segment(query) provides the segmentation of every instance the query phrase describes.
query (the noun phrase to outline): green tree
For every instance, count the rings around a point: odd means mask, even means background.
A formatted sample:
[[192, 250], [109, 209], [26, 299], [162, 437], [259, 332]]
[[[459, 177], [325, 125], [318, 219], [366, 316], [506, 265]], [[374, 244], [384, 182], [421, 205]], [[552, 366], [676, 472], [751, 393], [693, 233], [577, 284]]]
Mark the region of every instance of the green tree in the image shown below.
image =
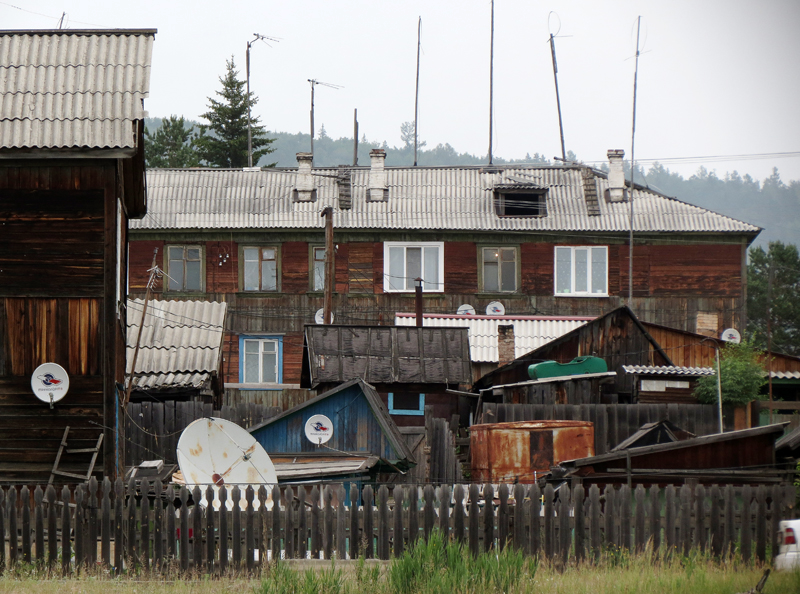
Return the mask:
[[[761, 360], [762, 353], [753, 346], [752, 342], [746, 340], [739, 344], [727, 343], [720, 350], [720, 368], [722, 395], [723, 404], [740, 405], [765, 398], [759, 394], [761, 387], [766, 383], [765, 368]], [[715, 404], [718, 400], [718, 385], [716, 375], [701, 377], [697, 382], [694, 392], [695, 397], [703, 404]]]
[[187, 127], [187, 123], [183, 116], [179, 117], [172, 115], [162, 121], [160, 126], [152, 134], [148, 127], [145, 131], [145, 158], [147, 167], [173, 168], [194, 167], [199, 166], [199, 160], [194, 150], [193, 142], [195, 136], [192, 132], [192, 126]]
[[800, 355], [800, 287], [800, 257], [797, 246], [776, 241], [770, 243], [766, 251], [761, 247], [751, 248], [749, 255], [747, 296], [748, 330], [755, 338], [756, 343], [761, 348], [766, 348], [767, 341], [768, 291], [770, 268], [773, 276], [771, 301], [772, 333], [772, 351], [793, 355]]
[[[195, 142], [200, 159], [209, 165], [215, 167], [241, 168], [248, 166], [248, 129], [247, 122], [248, 108], [252, 109], [258, 101], [252, 92], [248, 94], [245, 89], [246, 82], [238, 79], [238, 74], [232, 57], [226, 64], [226, 74], [219, 79], [222, 85], [222, 90], [216, 92], [220, 100], [209, 97], [208, 111], [200, 116], [210, 123], [200, 125], [200, 134]], [[253, 156], [253, 163], [257, 164], [264, 155], [272, 153], [275, 149], [270, 146], [275, 140], [266, 137], [264, 127], [259, 124], [259, 118], [251, 114], [251, 121]], [[269, 167], [276, 165], [272, 163]]]

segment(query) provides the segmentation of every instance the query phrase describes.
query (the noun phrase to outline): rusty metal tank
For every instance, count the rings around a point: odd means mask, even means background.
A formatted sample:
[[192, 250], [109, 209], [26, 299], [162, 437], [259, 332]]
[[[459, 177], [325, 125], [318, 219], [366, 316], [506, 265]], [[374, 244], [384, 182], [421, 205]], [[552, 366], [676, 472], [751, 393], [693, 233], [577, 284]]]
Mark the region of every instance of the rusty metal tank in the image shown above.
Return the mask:
[[507, 482], [533, 483], [536, 477], [562, 461], [595, 456], [593, 423], [582, 421], [522, 421], [514, 422], [474, 425], [470, 429], [471, 477], [472, 481], [498, 483]]

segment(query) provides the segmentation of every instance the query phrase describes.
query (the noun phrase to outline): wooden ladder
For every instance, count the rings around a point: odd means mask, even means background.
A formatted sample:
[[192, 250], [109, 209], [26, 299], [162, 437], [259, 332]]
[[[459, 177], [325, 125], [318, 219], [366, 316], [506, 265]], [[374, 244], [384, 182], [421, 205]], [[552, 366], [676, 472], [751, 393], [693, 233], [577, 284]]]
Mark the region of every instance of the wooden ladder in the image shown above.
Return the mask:
[[[63, 435], [48, 484], [49, 485], [53, 483], [56, 475], [77, 479], [79, 479], [84, 482], [88, 482], [92, 475], [98, 454], [102, 445], [103, 439], [103, 432], [99, 435], [95, 447], [91, 448], [68, 449], [68, 445], [67, 441], [70, 429], [68, 425]], [[59, 470], [58, 467], [63, 453], [71, 454], [88, 453], [93, 453], [89, 466], [88, 471], [85, 476], [80, 474]]]

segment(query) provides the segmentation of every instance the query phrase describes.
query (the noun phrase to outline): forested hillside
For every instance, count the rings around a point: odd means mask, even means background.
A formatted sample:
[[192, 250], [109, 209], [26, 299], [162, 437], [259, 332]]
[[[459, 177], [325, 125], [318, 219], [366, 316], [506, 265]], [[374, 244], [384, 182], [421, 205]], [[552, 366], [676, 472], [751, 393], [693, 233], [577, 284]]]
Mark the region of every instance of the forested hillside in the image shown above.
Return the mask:
[[[636, 181], [667, 195], [765, 228], [755, 245], [765, 245], [770, 241], [780, 240], [785, 243], [800, 244], [800, 180], [783, 182], [776, 167], [771, 176], [761, 181], [733, 172], [719, 173], [700, 167], [694, 175], [686, 178], [657, 163], [647, 170], [637, 167]], [[296, 153], [310, 151], [310, 139], [307, 133], [268, 132], [268, 137], [277, 139], [272, 145], [274, 152], [262, 158], [262, 165], [274, 162], [280, 167], [296, 167]], [[333, 166], [353, 163], [353, 138], [333, 139], [326, 134], [323, 125], [315, 141], [315, 166]], [[486, 157], [459, 152], [447, 143], [430, 148], [423, 144], [418, 153], [418, 166], [433, 166], [478, 165], [486, 163]], [[388, 165], [413, 165], [413, 144], [407, 142], [403, 147], [391, 147], [384, 141], [369, 140], [362, 136], [358, 145], [358, 165], [369, 165], [369, 150], [376, 147], [386, 149]], [[550, 163], [543, 155], [537, 153], [518, 160], [494, 159], [495, 164], [518, 163]], [[152, 133], [161, 125], [161, 118], [150, 118], [145, 121], [147, 127]], [[186, 121], [197, 129], [198, 122]], [[574, 154], [569, 153], [568, 158], [579, 160]]]

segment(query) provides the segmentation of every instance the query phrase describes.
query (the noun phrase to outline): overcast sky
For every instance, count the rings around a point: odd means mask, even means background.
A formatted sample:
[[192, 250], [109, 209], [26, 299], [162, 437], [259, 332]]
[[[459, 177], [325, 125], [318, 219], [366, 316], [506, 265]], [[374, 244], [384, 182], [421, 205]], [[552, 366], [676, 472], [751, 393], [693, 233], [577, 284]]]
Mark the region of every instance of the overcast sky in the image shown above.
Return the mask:
[[[566, 146], [586, 162], [604, 162], [608, 148], [631, 150], [632, 95], [637, 16], [643, 16], [635, 147], [637, 160], [658, 160], [687, 177], [702, 165], [721, 174], [735, 169], [761, 180], [777, 165], [784, 181], [800, 178], [800, 3], [796, 0], [549, 1], [495, 0], [494, 155], [516, 159], [538, 152], [551, 159], [560, 154], [558, 121], [548, 36], [555, 32]], [[244, 77], [246, 43], [257, 33], [281, 39], [275, 44], [255, 43], [252, 52], [251, 87], [260, 100], [255, 112], [270, 130], [307, 133], [309, 126], [309, 78], [344, 86], [338, 90], [316, 87], [316, 121], [333, 137], [352, 136], [353, 109], [357, 107], [361, 135], [400, 146], [400, 123], [413, 119], [418, 17], [422, 17], [419, 134], [429, 147], [448, 142], [459, 151], [486, 155], [488, 146], [490, 0], [385, 1], [371, 0], [283, 2], [269, 1], [186, 1], [0, 0], [0, 28], [55, 28], [64, 11], [66, 28], [158, 28], [153, 54], [150, 95], [145, 106], [151, 116], [181, 115], [197, 120], [219, 85], [227, 57], [233, 56]], [[735, 160], [719, 156], [765, 154], [770, 156]]]

